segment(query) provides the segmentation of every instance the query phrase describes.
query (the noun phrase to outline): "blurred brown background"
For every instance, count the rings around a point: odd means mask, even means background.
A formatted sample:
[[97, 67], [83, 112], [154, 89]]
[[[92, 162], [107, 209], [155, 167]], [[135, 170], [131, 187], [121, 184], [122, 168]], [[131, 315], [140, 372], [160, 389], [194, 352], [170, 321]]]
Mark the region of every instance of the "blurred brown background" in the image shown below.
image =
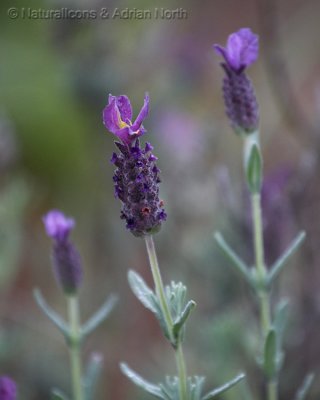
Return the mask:
[[[242, 27], [249, 27], [260, 35], [261, 50], [259, 62], [248, 70], [255, 86], [261, 109], [261, 132], [265, 161], [264, 209], [267, 259], [271, 264], [301, 228], [307, 231], [308, 239], [282, 275], [273, 298], [290, 298], [290, 316], [285, 338], [286, 357], [280, 385], [281, 399], [290, 400], [306, 373], [312, 369], [319, 374], [320, 348], [318, 334], [320, 323], [320, 252], [318, 243], [320, 235], [319, 151], [320, 147], [320, 59], [319, 36], [320, 1], [300, 0], [129, 1], [67, 0], [1, 2], [0, 130], [0, 374], [9, 374], [19, 383], [20, 399], [34, 400], [49, 398], [50, 387], [59, 387], [69, 393], [68, 357], [62, 337], [34, 304], [32, 288], [39, 287], [51, 305], [65, 316], [65, 300], [54, 282], [49, 258], [50, 242], [44, 232], [41, 217], [50, 208], [59, 208], [76, 218], [78, 224], [73, 236], [85, 263], [85, 281], [81, 294], [83, 319], [87, 318], [111, 292], [118, 293], [120, 301], [112, 315], [85, 344], [83, 357], [87, 360], [92, 351], [102, 352], [105, 358], [103, 375], [96, 398], [118, 400], [151, 398], [131, 384], [119, 371], [118, 363], [123, 360], [149, 380], [159, 382], [168, 374], [176, 374], [172, 351], [161, 335], [156, 322], [129, 290], [126, 275], [129, 268], [136, 269], [151, 284], [144, 243], [127, 232], [119, 216], [120, 206], [113, 196], [111, 155], [114, 138], [102, 126], [101, 115], [109, 94], [128, 94], [137, 113], [147, 90], [151, 95], [151, 112], [145, 123], [148, 132], [145, 138], [153, 143], [162, 173], [161, 194], [165, 201], [168, 219], [156, 240], [164, 281], [180, 280], [188, 286], [189, 296], [199, 304], [189, 322], [185, 346], [189, 374], [206, 375], [208, 389], [231, 378], [241, 369], [247, 372], [247, 382], [223, 396], [228, 400], [262, 398], [263, 384], [254, 360], [257, 330], [257, 312], [250, 290], [219, 255], [211, 233], [220, 229], [243, 257], [252, 262], [248, 201], [242, 175], [241, 142], [233, 133], [225, 116], [220, 87], [223, 74], [211, 45], [225, 42], [228, 34]], [[119, 19], [52, 19], [27, 17], [32, 11], [64, 8], [78, 10], [125, 9], [183, 8], [188, 13], [186, 18]], [[309, 399], [319, 399], [320, 385], [317, 378]], [[17, 19], [8, 17], [8, 8], [18, 9]]]

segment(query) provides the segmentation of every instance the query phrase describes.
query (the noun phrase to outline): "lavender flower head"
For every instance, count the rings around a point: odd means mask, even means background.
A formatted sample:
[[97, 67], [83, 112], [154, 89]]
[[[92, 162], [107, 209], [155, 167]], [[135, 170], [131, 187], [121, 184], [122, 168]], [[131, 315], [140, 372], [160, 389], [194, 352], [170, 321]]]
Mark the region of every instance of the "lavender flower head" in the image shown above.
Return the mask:
[[75, 224], [74, 220], [65, 216], [60, 210], [52, 210], [43, 217], [43, 220], [47, 235], [52, 238], [54, 242], [52, 256], [54, 274], [58, 283], [67, 295], [75, 295], [82, 282], [82, 269], [80, 256], [75, 247], [69, 239], [69, 235]]
[[16, 400], [17, 394], [17, 390], [15, 382], [10, 378], [6, 376], [1, 376], [0, 379], [0, 400]]
[[223, 81], [223, 92], [226, 110], [228, 116], [234, 129], [238, 132], [250, 133], [257, 130], [259, 122], [259, 115], [258, 106], [253, 86], [250, 80], [246, 75], [245, 71], [247, 67], [254, 63], [258, 57], [259, 47], [259, 40], [257, 35], [253, 34], [249, 28], [243, 28], [236, 32], [230, 35], [225, 48], [218, 45], [214, 45], [215, 51], [224, 58], [224, 62], [221, 64], [225, 71], [226, 75]]
[[115, 191], [115, 195], [122, 202], [121, 219], [126, 219], [126, 227], [136, 236], [140, 237], [157, 232], [161, 227], [162, 222], [166, 219], [166, 214], [163, 208], [163, 201], [159, 199], [159, 186], [160, 180], [159, 175], [160, 171], [156, 165], [157, 158], [152, 152], [153, 148], [150, 143], [146, 143], [144, 147], [141, 146], [139, 137], [146, 132], [142, 125], [143, 120], [147, 117], [149, 106], [149, 96], [145, 95], [144, 104], [137, 118], [133, 124], [131, 122], [132, 112], [131, 103], [127, 96], [115, 96], [109, 95], [109, 102], [103, 112], [103, 122], [106, 127], [122, 141], [120, 142], [115, 142], [119, 152], [112, 155], [111, 162], [115, 165], [116, 169], [113, 178]]

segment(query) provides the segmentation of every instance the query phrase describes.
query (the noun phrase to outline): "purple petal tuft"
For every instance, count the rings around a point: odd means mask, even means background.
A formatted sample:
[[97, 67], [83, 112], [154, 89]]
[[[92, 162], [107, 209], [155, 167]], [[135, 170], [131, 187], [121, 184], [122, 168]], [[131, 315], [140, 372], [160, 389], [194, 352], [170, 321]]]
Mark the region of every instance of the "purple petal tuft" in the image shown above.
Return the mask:
[[[144, 104], [139, 113], [133, 125], [132, 124], [132, 129], [133, 131], [137, 131], [140, 128], [143, 121], [147, 116], [149, 111], [149, 96], [146, 92], [144, 100]], [[145, 132], [144, 128], [142, 126], [143, 131]]]
[[249, 28], [243, 28], [238, 31], [232, 34], [228, 37], [227, 46], [224, 48], [219, 45], [214, 45], [214, 49], [216, 50], [217, 54], [222, 55], [226, 62], [229, 67], [233, 70], [238, 71], [249, 66], [257, 60], [259, 49], [259, 39], [258, 35], [254, 34]]
[[43, 217], [43, 221], [45, 226], [46, 232], [48, 236], [56, 240], [64, 240], [68, 236], [70, 232], [73, 228], [76, 222], [71, 218], [66, 217], [61, 211], [57, 210], [52, 210]]
[[124, 95], [118, 96], [112, 96], [110, 93], [108, 101], [108, 105], [103, 109], [103, 122], [105, 126], [110, 132], [114, 134], [126, 145], [130, 145], [137, 138], [145, 133], [146, 131], [142, 125], [143, 120], [147, 117], [149, 106], [149, 98], [148, 94], [145, 95], [144, 104], [134, 123], [131, 122], [132, 114], [132, 109], [130, 101], [128, 97]]

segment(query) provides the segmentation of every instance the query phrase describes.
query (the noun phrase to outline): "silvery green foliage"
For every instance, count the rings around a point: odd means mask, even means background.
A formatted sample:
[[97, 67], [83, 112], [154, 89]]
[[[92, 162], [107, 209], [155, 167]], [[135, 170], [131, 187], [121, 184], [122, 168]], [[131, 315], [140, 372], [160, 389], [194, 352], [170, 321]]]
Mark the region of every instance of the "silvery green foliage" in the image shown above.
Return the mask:
[[307, 395], [314, 380], [315, 376], [313, 373], [312, 373], [307, 374], [307, 375], [302, 383], [301, 387], [298, 390], [295, 397], [295, 400], [305, 400]]
[[263, 288], [265, 289], [269, 287], [279, 275], [282, 270], [287, 264], [292, 255], [296, 252], [304, 240], [306, 236], [305, 232], [301, 231], [291, 243], [285, 251], [274, 263], [268, 270], [269, 271], [265, 282], [261, 282], [257, 279], [255, 268], [250, 267], [241, 259], [227, 242], [223, 236], [220, 232], [215, 232], [214, 237], [218, 246], [220, 250], [226, 258], [230, 261], [230, 265], [245, 279], [255, 291], [259, 285], [259, 289]]
[[148, 287], [142, 277], [131, 269], [128, 274], [128, 278], [131, 289], [144, 306], [154, 313], [159, 322], [159, 323], [164, 334], [171, 342], [174, 347], [183, 339], [184, 326], [193, 308], [195, 307], [196, 303], [191, 300], [186, 303], [186, 288], [180, 281], [179, 283], [171, 282], [171, 285], [166, 287], [166, 296], [171, 316], [173, 321], [173, 325], [170, 333], [169, 331], [156, 294]]
[[[258, 295], [262, 292], [269, 291], [272, 284], [278, 276], [290, 258], [300, 246], [305, 238], [305, 232], [300, 232], [287, 249], [272, 266], [268, 268], [268, 272], [265, 281], [261, 282], [261, 278], [256, 273], [256, 269], [250, 267], [241, 259], [224, 239], [220, 232], [216, 232], [214, 236], [218, 246], [224, 255], [231, 263], [234, 268], [249, 284]], [[262, 351], [262, 355], [258, 357], [258, 361], [268, 379], [272, 379], [277, 376], [282, 367], [284, 356], [282, 348], [283, 335], [285, 328], [287, 319], [288, 305], [287, 301], [282, 300], [277, 305], [274, 315], [274, 319], [272, 323], [272, 328], [268, 333], [264, 341]]]
[[[187, 288], [181, 282], [177, 283], [173, 282], [165, 288], [165, 294], [169, 309], [172, 321], [172, 325], [169, 332], [157, 295], [149, 288], [141, 276], [132, 270], [128, 274], [128, 278], [130, 286], [133, 292], [145, 307], [152, 311], [158, 320], [164, 334], [171, 342], [172, 346], [175, 348], [182, 342], [184, 334], [186, 321], [187, 321], [193, 308], [196, 304], [193, 300], [187, 301], [186, 296]], [[150, 394], [160, 399], [167, 400], [180, 400], [179, 385], [179, 377], [166, 377], [165, 383], [154, 384], [147, 381], [130, 368], [125, 363], [121, 363], [120, 366], [123, 373], [135, 384]], [[236, 378], [220, 387], [213, 390], [203, 396], [203, 389], [205, 378], [197, 376], [187, 378], [187, 389], [189, 400], [210, 400], [227, 390], [244, 378], [244, 374], [240, 374]]]
[[[117, 295], [111, 294], [98, 310], [80, 327], [80, 331], [78, 341], [81, 342], [91, 333], [104, 321], [107, 319], [118, 300]], [[35, 300], [39, 307], [43, 312], [60, 331], [65, 338], [68, 346], [71, 346], [75, 339], [72, 335], [71, 329], [67, 322], [55, 311], [50, 307], [42, 295], [40, 289], [34, 289], [33, 293]], [[85, 400], [92, 400], [94, 397], [94, 393], [98, 377], [101, 371], [102, 363], [102, 357], [98, 354], [93, 354], [87, 366], [86, 375], [83, 377], [85, 393]], [[51, 395], [51, 400], [69, 400], [67, 396], [58, 389], [53, 389]]]
[[95, 391], [97, 383], [97, 381], [101, 373], [102, 368], [103, 358], [99, 353], [96, 353], [92, 354], [90, 359], [88, 363], [86, 373], [84, 378], [85, 400], [93, 400], [95, 397]]
[[[164, 383], [154, 384], [147, 381], [135, 372], [125, 363], [121, 363], [120, 366], [122, 371], [133, 383], [158, 399], [167, 400], [180, 400], [179, 393], [179, 381], [178, 377], [169, 377], [167, 376]], [[204, 395], [203, 394], [203, 390], [205, 381], [204, 377], [197, 376], [189, 377], [187, 381], [187, 385], [189, 397], [189, 400], [210, 400], [220, 395], [231, 388], [243, 379], [244, 379], [244, 374], [240, 374], [232, 380]]]
[[183, 340], [183, 337], [185, 329], [185, 324], [192, 310], [197, 304], [192, 300], [186, 302], [186, 294], [187, 288], [180, 282], [176, 284], [173, 280], [170, 286], [166, 286], [166, 294], [170, 311], [173, 319], [173, 325], [172, 329], [174, 338], [176, 343], [178, 343]]
[[51, 400], [69, 400], [69, 398], [61, 391], [57, 389], [53, 389], [51, 393]]
[[[86, 337], [96, 329], [102, 322], [106, 320], [113, 309], [118, 299], [116, 295], [111, 294], [98, 310], [90, 317], [88, 321], [83, 324], [80, 331], [81, 335], [80, 341]], [[39, 307], [48, 318], [52, 321], [65, 337], [68, 342], [71, 338], [70, 336], [71, 334], [68, 325], [59, 314], [54, 311], [47, 303], [42, 295], [40, 290], [36, 288], [33, 292], [34, 298]]]

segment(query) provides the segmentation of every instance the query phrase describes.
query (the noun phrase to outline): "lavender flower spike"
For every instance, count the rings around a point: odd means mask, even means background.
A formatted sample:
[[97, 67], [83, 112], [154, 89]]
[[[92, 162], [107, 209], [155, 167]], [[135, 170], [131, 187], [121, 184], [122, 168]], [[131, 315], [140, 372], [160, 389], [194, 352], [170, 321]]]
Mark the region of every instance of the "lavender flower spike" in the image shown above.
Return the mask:
[[58, 283], [67, 295], [75, 295], [82, 282], [82, 269], [80, 256], [75, 247], [69, 239], [69, 235], [75, 224], [74, 220], [65, 216], [60, 210], [53, 210], [44, 215], [43, 220], [47, 235], [54, 240], [52, 256], [54, 274]]
[[1, 376], [0, 379], [0, 400], [16, 400], [17, 396], [17, 390], [15, 382], [10, 378], [6, 376]]
[[114, 96], [110, 94], [109, 97], [108, 104], [103, 111], [103, 122], [105, 126], [109, 131], [117, 136], [123, 143], [128, 144], [145, 133], [146, 131], [142, 125], [143, 120], [147, 117], [149, 109], [149, 98], [148, 94], [145, 94], [144, 103], [136, 119], [133, 123], [131, 122], [132, 116], [132, 109], [130, 101], [128, 97], [124, 95]]
[[227, 42], [227, 46], [224, 48], [218, 45], [213, 45], [218, 54], [223, 56], [225, 62], [221, 64], [226, 74], [223, 83], [223, 94], [225, 103], [226, 113], [230, 120], [231, 124], [237, 133], [252, 133], [258, 129], [259, 121], [259, 113], [258, 106], [253, 86], [250, 80], [245, 73], [245, 69], [253, 63], [258, 58], [258, 36], [252, 33], [249, 28], [242, 28], [237, 32], [230, 35]]
[[[116, 169], [113, 178], [115, 190], [115, 196], [122, 202], [121, 219], [125, 219], [127, 228], [136, 236], [142, 237], [146, 235], [151, 234], [159, 230], [163, 221], [166, 220], [166, 214], [163, 208], [163, 201], [159, 199], [159, 186], [160, 180], [159, 175], [160, 171], [156, 165], [157, 158], [152, 152], [153, 148], [150, 143], [146, 143], [145, 146], [141, 146], [139, 138], [145, 131], [141, 125], [148, 112], [149, 97], [146, 94], [145, 103], [134, 124], [130, 125], [130, 120], [132, 113], [129, 99], [125, 96], [111, 97], [107, 106], [104, 110], [104, 124], [123, 141], [121, 142], [115, 142], [119, 152], [112, 155], [111, 162], [115, 165]], [[111, 118], [119, 112], [121, 120], [125, 119], [129, 125], [126, 128], [127, 132], [123, 137], [123, 128], [120, 132], [116, 130], [117, 126]]]

